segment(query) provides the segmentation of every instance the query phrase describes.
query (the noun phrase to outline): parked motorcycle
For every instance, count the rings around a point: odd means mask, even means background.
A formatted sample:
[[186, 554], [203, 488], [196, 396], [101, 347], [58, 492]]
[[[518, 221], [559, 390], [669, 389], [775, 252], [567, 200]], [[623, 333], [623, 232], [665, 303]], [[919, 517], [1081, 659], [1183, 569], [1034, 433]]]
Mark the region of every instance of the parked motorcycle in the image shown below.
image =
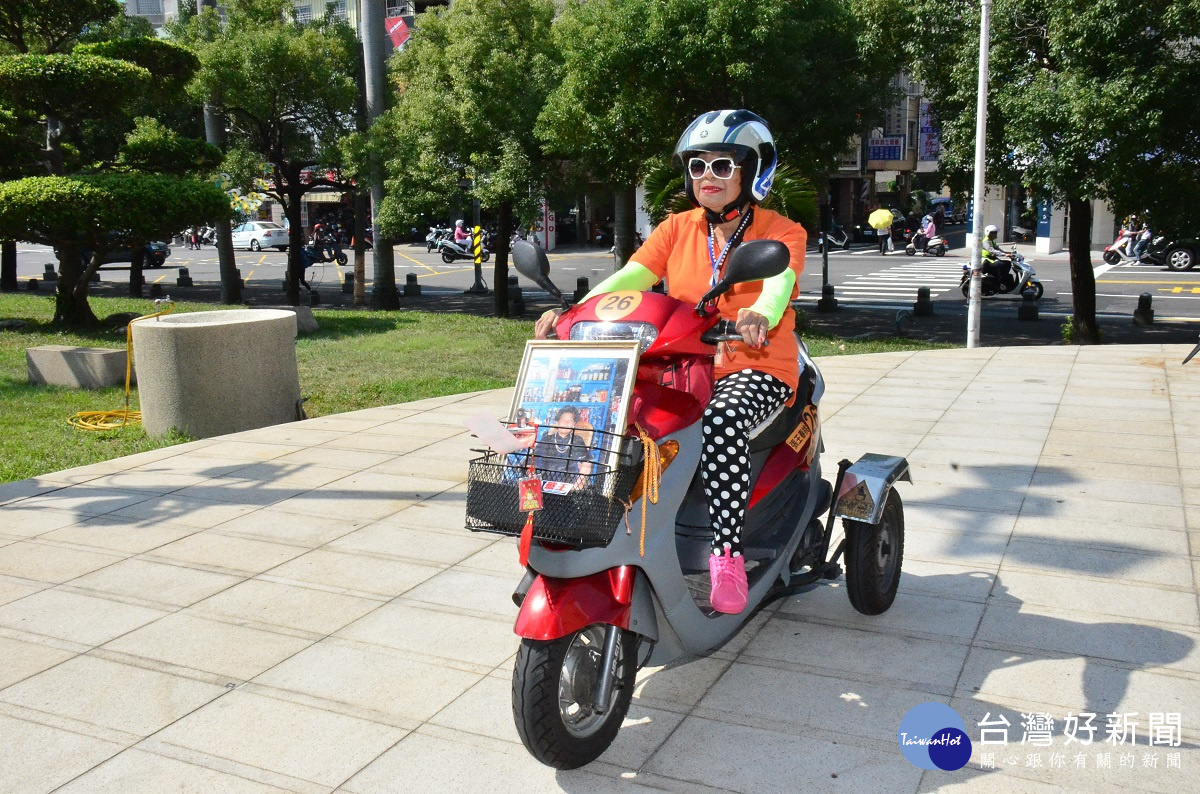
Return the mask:
[[[437, 246], [443, 262], [449, 264], [461, 260], [467, 260], [474, 261], [474, 254], [471, 248], [471, 243], [469, 238], [460, 245], [451, 239], [442, 239]], [[490, 251], [485, 244], [482, 250], [482, 261], [487, 262], [490, 257]]]
[[827, 240], [832, 248], [836, 247], [847, 251], [850, 247], [850, 236], [845, 229], [835, 222], [830, 231], [819, 237], [818, 242], [818, 253], [822, 253], [825, 241]]
[[425, 240], [427, 247], [427, 252], [431, 252], [439, 247], [440, 242], [450, 238], [452, 234], [452, 229], [445, 227], [435, 226], [430, 228]]
[[[1044, 288], [1032, 268], [1014, 246], [1007, 258], [996, 258], [995, 263], [991, 268], [985, 268], [981, 278], [982, 296], [989, 296], [1014, 292], [1021, 294], [1027, 289], [1032, 289], [1036, 300], [1043, 296]], [[971, 271], [969, 265], [964, 264], [960, 288], [964, 298], [969, 298], [970, 292]]]
[[[617, 463], [578, 477], [569, 493], [545, 487], [542, 510], [521, 513], [511, 456], [489, 450], [470, 464], [466, 520], [470, 529], [522, 536], [521, 549], [527, 550], [527, 572], [512, 596], [520, 607], [514, 631], [522, 638], [513, 673], [513, 710], [518, 732], [527, 749], [541, 762], [560, 769], [577, 768], [599, 757], [614, 739], [630, 704], [637, 669], [715, 650], [736, 634], [764, 604], [841, 575], [844, 554], [847, 594], [858, 612], [873, 615], [886, 611], [895, 600], [903, 557], [904, 513], [894, 482], [910, 479], [906, 458], [866, 454], [853, 464], [842, 460], [832, 487], [822, 476], [819, 404], [826, 386], [802, 341], [799, 356], [802, 372], [794, 406], [780, 408], [752, 433], [752, 488], [743, 535], [749, 583], [749, 606], [739, 614], [718, 613], [708, 604], [711, 530], [706, 499], [697, 476], [701, 449], [701, 417], [712, 392], [712, 359], [721, 344], [741, 343], [741, 336], [715, 311], [716, 304], [735, 284], [765, 279], [786, 269], [790, 252], [776, 240], [747, 241], [731, 255], [724, 277], [695, 305], [655, 292], [622, 291], [601, 295], [564, 312], [555, 325], [560, 347], [618, 339], [636, 341], [641, 352], [630, 397], [628, 426], [591, 431], [591, 445], [617, 451]], [[526, 242], [516, 242], [513, 253], [515, 269], [559, 300], [563, 296], [551, 281], [545, 251]], [[834, 545], [835, 519], [841, 517], [845, 537]], [[531, 477], [553, 481], [552, 470], [536, 468]]]
[[[945, 255], [949, 246], [948, 240], [939, 234], [935, 234], [927, 240], [924, 247], [921, 251], [922, 255], [927, 256], [936, 256], [940, 257]], [[910, 256], [914, 256], [918, 251], [916, 244], [917, 235], [922, 232], [914, 232], [910, 237], [905, 249], [905, 253]]]

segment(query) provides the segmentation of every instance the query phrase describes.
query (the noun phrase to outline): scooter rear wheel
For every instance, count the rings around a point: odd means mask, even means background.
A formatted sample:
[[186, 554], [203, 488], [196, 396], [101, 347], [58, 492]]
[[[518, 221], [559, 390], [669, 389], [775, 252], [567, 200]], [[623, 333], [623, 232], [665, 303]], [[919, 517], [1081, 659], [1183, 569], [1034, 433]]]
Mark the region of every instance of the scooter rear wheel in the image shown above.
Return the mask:
[[549, 641], [523, 639], [515, 663], [513, 679], [513, 713], [518, 733], [529, 752], [542, 763], [558, 769], [574, 769], [589, 763], [605, 752], [615, 738], [631, 702], [636, 671], [636, 634], [621, 630], [608, 708], [603, 715], [594, 712], [593, 699], [601, 666], [606, 625], [592, 624], [569, 636]]
[[885, 612], [894, 602], [901, 574], [904, 540], [904, 521], [902, 501], [898, 493], [893, 489], [888, 496], [878, 525], [843, 519], [846, 538], [846, 576], [847, 590], [852, 606], [862, 614], [875, 615]]

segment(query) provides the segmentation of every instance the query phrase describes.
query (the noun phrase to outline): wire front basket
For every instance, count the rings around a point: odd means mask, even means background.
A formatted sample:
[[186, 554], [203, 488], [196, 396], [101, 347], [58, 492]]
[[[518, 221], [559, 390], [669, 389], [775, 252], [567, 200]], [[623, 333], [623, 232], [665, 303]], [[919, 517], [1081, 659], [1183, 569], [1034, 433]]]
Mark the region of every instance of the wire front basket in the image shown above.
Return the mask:
[[534, 512], [534, 539], [581, 548], [606, 546], [612, 540], [641, 471], [641, 446], [636, 439], [597, 430], [580, 431], [542, 424], [535, 447], [507, 455], [488, 450], [469, 463], [466, 521], [466, 529], [520, 536], [529, 514], [520, 509], [518, 483], [525, 478], [538, 478], [542, 483], [542, 508]]

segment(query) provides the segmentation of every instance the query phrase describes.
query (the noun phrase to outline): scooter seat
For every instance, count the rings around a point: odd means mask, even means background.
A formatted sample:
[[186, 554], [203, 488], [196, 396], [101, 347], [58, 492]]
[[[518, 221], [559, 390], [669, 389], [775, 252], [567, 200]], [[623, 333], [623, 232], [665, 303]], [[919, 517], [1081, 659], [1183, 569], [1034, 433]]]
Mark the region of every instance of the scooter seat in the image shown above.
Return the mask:
[[782, 406], [753, 430], [750, 436], [749, 451], [752, 453], [771, 449], [783, 442], [799, 424], [804, 409], [809, 403], [815, 388], [815, 375], [808, 367], [801, 371], [796, 398], [791, 406]]

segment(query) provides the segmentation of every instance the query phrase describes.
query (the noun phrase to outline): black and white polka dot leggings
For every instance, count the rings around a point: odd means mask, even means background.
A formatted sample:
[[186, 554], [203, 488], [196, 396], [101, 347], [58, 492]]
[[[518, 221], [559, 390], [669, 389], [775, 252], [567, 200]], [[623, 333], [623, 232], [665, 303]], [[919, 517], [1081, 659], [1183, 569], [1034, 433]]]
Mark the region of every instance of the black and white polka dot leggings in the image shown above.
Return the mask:
[[703, 448], [701, 458], [701, 474], [714, 532], [712, 544], [713, 552], [720, 555], [740, 556], [742, 552], [741, 533], [750, 492], [749, 432], [790, 397], [792, 391], [786, 384], [771, 375], [747, 368], [717, 380], [712, 398], [703, 415]]

